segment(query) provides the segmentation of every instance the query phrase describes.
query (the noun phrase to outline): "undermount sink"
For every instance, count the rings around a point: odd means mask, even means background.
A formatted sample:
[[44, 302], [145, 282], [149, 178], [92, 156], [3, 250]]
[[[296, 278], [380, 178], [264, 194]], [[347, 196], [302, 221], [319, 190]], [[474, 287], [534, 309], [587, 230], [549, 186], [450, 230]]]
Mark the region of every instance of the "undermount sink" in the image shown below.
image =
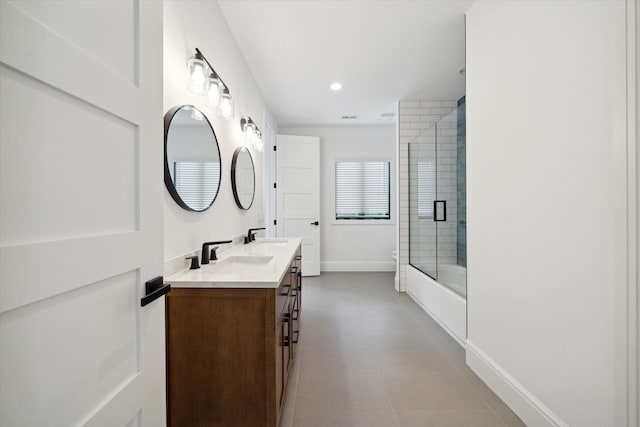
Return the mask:
[[256, 245], [261, 245], [280, 246], [284, 246], [288, 244], [288, 240], [286, 239], [258, 239], [260, 240], [255, 240], [252, 244]]
[[247, 269], [249, 269], [255, 266], [259, 266], [267, 264], [273, 259], [273, 256], [261, 256], [240, 255], [236, 256], [231, 256], [222, 260], [211, 266], [215, 273], [222, 274], [238, 274], [243, 272]]

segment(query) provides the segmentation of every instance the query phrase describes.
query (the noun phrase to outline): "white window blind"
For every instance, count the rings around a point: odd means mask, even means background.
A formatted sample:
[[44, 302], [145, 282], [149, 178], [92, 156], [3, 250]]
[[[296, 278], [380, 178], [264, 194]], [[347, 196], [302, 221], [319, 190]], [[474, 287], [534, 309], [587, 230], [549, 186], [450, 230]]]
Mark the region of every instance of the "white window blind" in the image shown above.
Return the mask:
[[418, 218], [433, 218], [433, 203], [436, 198], [436, 169], [434, 161], [419, 161], [417, 166], [418, 184]]
[[195, 210], [200, 211], [206, 209], [212, 202], [217, 194], [220, 177], [220, 162], [174, 162], [174, 173], [175, 187], [182, 200], [190, 207]]
[[336, 219], [351, 220], [382, 219], [390, 219], [390, 162], [335, 162], [335, 177]]

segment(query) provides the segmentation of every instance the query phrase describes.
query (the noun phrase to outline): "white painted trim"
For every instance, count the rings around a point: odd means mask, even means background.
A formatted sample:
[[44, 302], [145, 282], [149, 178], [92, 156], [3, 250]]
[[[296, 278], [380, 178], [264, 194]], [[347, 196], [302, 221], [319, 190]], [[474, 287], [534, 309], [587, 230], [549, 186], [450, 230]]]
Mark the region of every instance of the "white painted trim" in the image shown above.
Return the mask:
[[568, 427], [570, 426], [554, 413], [501, 367], [472, 342], [467, 339], [466, 344], [466, 362], [477, 375], [522, 419], [526, 425], [533, 426]]
[[394, 261], [375, 261], [371, 262], [365, 261], [321, 261], [321, 271], [326, 272], [394, 272], [396, 265]]
[[264, 183], [263, 188], [265, 225], [266, 229], [265, 237], [275, 237], [277, 234], [277, 226], [273, 223], [277, 218], [277, 189], [274, 189], [272, 184], [276, 182], [276, 156], [273, 147], [276, 146], [276, 133], [272, 128], [270, 120], [268, 120], [268, 111], [264, 109], [264, 120], [265, 126], [264, 131], [264, 139], [265, 143], [264, 150]]
[[640, 218], [638, 208], [638, 201], [640, 197], [640, 189], [638, 171], [638, 104], [639, 98], [638, 94], [639, 68], [637, 63], [639, 46], [638, 23], [640, 16], [640, 11], [637, 6], [637, 1], [627, 0], [626, 4], [627, 72], [627, 199], [627, 260], [626, 301], [622, 301], [625, 306], [618, 309], [626, 312], [626, 334], [616, 343], [616, 347], [626, 351], [627, 362], [622, 373], [625, 377], [626, 404], [625, 413], [627, 427], [640, 426], [640, 329], [638, 325], [640, 321], [639, 311], [640, 301], [640, 288], [638, 272], [639, 253], [638, 248], [640, 224]]
[[448, 333], [464, 348], [467, 335], [466, 324], [466, 300], [462, 297], [429, 277], [412, 266], [408, 264], [406, 267], [406, 291], [408, 295]]
[[396, 136], [395, 159], [395, 164], [396, 166], [394, 174], [395, 180], [395, 194], [394, 213], [396, 218], [398, 218], [395, 225], [396, 231], [396, 248], [395, 269], [396, 273], [394, 279], [396, 291], [401, 292], [406, 290], [401, 287], [400, 278], [400, 257], [401, 253], [400, 248], [400, 181], [400, 127], [399, 114], [400, 110], [398, 101], [395, 105], [396, 119], [395, 128]]

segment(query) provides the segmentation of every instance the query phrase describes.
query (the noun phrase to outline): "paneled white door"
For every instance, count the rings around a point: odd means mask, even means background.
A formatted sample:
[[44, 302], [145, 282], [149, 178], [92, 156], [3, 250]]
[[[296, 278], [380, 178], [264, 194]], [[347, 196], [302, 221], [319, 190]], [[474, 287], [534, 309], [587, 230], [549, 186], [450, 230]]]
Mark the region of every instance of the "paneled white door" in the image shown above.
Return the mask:
[[316, 276], [320, 274], [320, 222], [320, 164], [319, 137], [278, 135], [277, 140], [277, 232], [279, 237], [302, 237], [302, 275], [307, 276]]
[[141, 308], [145, 281], [162, 274], [163, 259], [162, 2], [146, 0], [92, 1], [0, 0], [0, 426], [165, 426], [164, 297]]

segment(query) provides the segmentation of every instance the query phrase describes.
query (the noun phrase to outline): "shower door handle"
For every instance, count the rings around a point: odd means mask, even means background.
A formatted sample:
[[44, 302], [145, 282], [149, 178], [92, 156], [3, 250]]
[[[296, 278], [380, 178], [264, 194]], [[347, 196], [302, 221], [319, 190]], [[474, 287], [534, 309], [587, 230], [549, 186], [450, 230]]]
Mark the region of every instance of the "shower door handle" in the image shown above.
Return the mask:
[[446, 222], [446, 200], [434, 200], [433, 203], [433, 220], [436, 222]]

